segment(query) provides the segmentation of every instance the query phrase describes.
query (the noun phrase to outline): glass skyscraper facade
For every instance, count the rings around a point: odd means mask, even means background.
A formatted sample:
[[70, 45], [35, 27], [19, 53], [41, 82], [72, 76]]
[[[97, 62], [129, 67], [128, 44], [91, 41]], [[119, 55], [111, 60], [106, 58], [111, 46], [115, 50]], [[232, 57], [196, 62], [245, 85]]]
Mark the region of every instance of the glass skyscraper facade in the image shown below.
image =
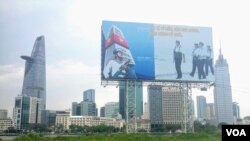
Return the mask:
[[109, 102], [105, 104], [105, 117], [112, 117], [110, 118], [114, 117], [113, 118], [117, 117], [117, 116], [119, 112], [119, 102]]
[[47, 125], [48, 127], [52, 127], [55, 126], [56, 115], [56, 111], [52, 110], [42, 110], [41, 113], [41, 123]]
[[207, 118], [207, 108], [206, 97], [202, 96], [198, 96], [196, 97], [197, 101], [197, 115], [198, 119], [203, 120]]
[[96, 108], [95, 97], [95, 90], [93, 89], [89, 89], [83, 92], [83, 101], [79, 102], [81, 103], [75, 102], [73, 102], [72, 105], [72, 116], [97, 116], [98, 114], [98, 109]]
[[38, 36], [36, 40], [32, 51], [31, 56], [21, 56], [21, 58], [25, 60], [25, 67], [24, 78], [23, 82], [22, 95], [30, 96], [40, 98], [41, 100], [40, 104], [38, 105], [42, 108], [40, 109], [46, 109], [46, 71], [45, 52], [45, 41], [44, 36]]
[[35, 97], [20, 95], [15, 98], [15, 106], [13, 112], [13, 124], [16, 129], [25, 129], [29, 128], [30, 123], [31, 124], [35, 124], [40, 123], [41, 119], [41, 111], [42, 111], [39, 106], [38, 103], [40, 103], [40, 99], [36, 97]]
[[238, 103], [237, 102], [233, 102], [233, 113], [234, 119], [237, 119], [235, 120], [240, 119], [240, 108]]
[[231, 88], [229, 71], [228, 66], [226, 59], [224, 59], [220, 49], [219, 57], [215, 65], [215, 79], [214, 96], [215, 112], [216, 116], [217, 124], [222, 123], [233, 124], [233, 119], [232, 100], [232, 95]]
[[8, 111], [5, 109], [0, 109], [0, 119], [7, 119]]
[[208, 103], [207, 106], [207, 119], [210, 120], [214, 119], [215, 117], [215, 112], [214, 103]]
[[80, 116], [81, 114], [81, 104], [76, 102], [73, 102], [72, 105], [72, 116]]
[[72, 116], [97, 116], [97, 112], [96, 103], [88, 101], [83, 101], [79, 103], [75, 102], [72, 103]]
[[90, 89], [83, 92], [83, 101], [95, 102], [95, 90], [94, 89]]
[[[142, 82], [136, 82], [136, 85], [132, 87], [127, 88], [126, 81], [120, 81], [119, 84], [119, 111], [123, 119], [125, 119], [126, 114], [125, 110], [126, 111], [125, 107], [126, 105], [126, 93], [127, 91], [129, 92], [133, 92], [128, 94], [132, 95], [135, 94], [136, 94], [136, 116], [137, 118], [141, 118], [141, 117], [143, 113], [143, 93]], [[128, 105], [129, 107], [130, 109], [130, 105]]]
[[162, 104], [162, 86], [152, 85], [153, 86], [148, 86], [148, 95], [149, 111], [149, 117], [151, 125], [154, 126], [162, 125], [163, 123], [163, 116], [162, 107], [163, 109]]

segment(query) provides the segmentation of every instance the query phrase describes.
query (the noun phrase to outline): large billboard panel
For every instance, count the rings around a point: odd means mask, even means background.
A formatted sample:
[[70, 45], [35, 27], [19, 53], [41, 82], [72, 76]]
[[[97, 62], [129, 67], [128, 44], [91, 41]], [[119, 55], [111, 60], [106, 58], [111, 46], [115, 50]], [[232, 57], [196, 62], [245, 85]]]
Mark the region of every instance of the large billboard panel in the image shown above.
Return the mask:
[[132, 79], [148, 81], [176, 81], [209, 82], [214, 81], [213, 48], [212, 43], [212, 29], [209, 27], [185, 26], [177, 25], [167, 25], [143, 23], [122, 22], [112, 21], [103, 21], [102, 26], [102, 40], [101, 49], [102, 53], [101, 62], [101, 74], [102, 80], [134, 80]]

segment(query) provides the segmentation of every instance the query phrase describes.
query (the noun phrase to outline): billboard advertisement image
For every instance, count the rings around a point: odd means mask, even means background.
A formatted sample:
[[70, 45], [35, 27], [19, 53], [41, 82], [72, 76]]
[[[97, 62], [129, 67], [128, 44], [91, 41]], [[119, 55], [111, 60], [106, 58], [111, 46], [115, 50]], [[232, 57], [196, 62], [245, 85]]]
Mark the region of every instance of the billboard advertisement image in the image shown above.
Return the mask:
[[192, 26], [172, 25], [154, 24], [144, 23], [122, 22], [112, 21], [104, 21], [102, 22], [101, 65], [101, 74], [102, 80], [129, 80], [158, 81], [191, 81], [209, 82], [214, 81], [213, 48], [212, 43], [212, 29], [209, 27], [200, 27]]

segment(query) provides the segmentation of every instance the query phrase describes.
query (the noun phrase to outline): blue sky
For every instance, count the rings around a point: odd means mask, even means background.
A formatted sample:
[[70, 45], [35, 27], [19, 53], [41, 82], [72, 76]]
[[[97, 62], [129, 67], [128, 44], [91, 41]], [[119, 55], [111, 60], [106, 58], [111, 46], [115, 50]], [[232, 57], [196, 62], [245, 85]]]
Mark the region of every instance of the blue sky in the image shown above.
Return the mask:
[[[113, 86], [102, 88], [100, 78], [101, 51], [100, 47], [101, 43], [101, 26], [102, 20], [132, 22], [180, 25], [212, 27], [213, 33], [213, 43], [215, 58], [217, 58], [221, 42], [222, 53], [229, 63], [229, 69], [231, 77], [233, 100], [239, 103], [242, 116], [250, 115], [250, 106], [248, 101], [250, 97], [249, 75], [250, 69], [248, 65], [250, 47], [248, 43], [250, 30], [250, 22], [248, 19], [250, 11], [247, 0], [232, 1], [220, 0], [211, 0], [207, 1], [195, 0], [184, 1], [178, 0], [173, 1], [165, 0], [134, 1], [130, 0], [125, 1], [113, 0], [98, 1], [94, 0], [89, 1], [85, 0], [55, 0], [51, 1], [47, 0], [0, 0], [0, 108], [8, 109], [11, 116], [15, 96], [21, 93], [24, 67], [24, 61], [19, 57], [22, 55], [30, 55], [36, 36], [45, 35], [47, 72], [47, 108], [57, 110], [67, 109], [71, 107], [71, 102], [75, 101], [80, 102], [82, 99], [82, 91], [92, 88], [96, 90], [96, 98], [97, 106], [101, 107], [107, 102], [118, 101], [118, 89]], [[202, 95], [207, 96], [207, 102], [213, 102], [213, 97], [212, 88], [207, 92], [201, 92], [197, 90], [193, 90], [193, 96]], [[147, 98], [145, 89], [144, 98]]]

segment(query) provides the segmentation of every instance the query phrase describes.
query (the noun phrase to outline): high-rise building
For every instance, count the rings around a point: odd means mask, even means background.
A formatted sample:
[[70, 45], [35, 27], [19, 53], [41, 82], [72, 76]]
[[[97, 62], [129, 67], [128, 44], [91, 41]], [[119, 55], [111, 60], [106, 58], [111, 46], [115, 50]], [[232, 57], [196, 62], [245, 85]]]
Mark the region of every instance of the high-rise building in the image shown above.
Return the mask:
[[148, 95], [149, 111], [149, 117], [151, 125], [156, 126], [160, 125], [159, 126], [163, 124], [163, 116], [162, 107], [163, 109], [162, 104], [162, 86], [149, 86], [148, 89]]
[[110, 117], [114, 118], [118, 116], [119, 112], [119, 102], [109, 102], [105, 104], [105, 117]]
[[214, 119], [215, 118], [215, 114], [214, 103], [207, 103], [207, 119], [210, 120]]
[[191, 114], [194, 118], [195, 114], [195, 111], [194, 108], [195, 110], [194, 106], [195, 108], [194, 104], [194, 100], [192, 98], [191, 103]]
[[95, 97], [95, 90], [93, 89], [89, 89], [83, 92], [83, 101], [79, 102], [81, 103], [73, 102], [72, 105], [72, 111], [71, 115], [74, 116], [97, 116], [98, 114], [98, 109], [96, 108]]
[[[181, 125], [184, 121], [183, 120], [184, 113], [183, 109], [184, 103], [184, 96], [185, 92], [183, 91], [178, 87], [163, 87], [162, 90], [162, 108], [163, 124], [177, 124]], [[185, 108], [189, 109], [186, 107], [185, 107]]]
[[105, 117], [105, 107], [101, 107], [100, 112], [100, 117]]
[[56, 123], [55, 119], [56, 121], [56, 111], [52, 110], [42, 110], [41, 113], [41, 124], [44, 124], [48, 126], [48, 127], [55, 126], [55, 121]]
[[86, 116], [97, 116], [96, 109], [96, 103], [91, 102], [87, 101], [83, 101], [79, 104], [81, 104], [81, 115]]
[[[98, 116], [98, 108], [96, 108], [95, 111], [95, 116]], [[96, 105], [95, 104], [95, 106], [96, 106]]]
[[8, 113], [9, 112], [5, 109], [0, 109], [0, 119], [7, 119]]
[[233, 123], [233, 119], [232, 100], [232, 94], [231, 90], [230, 77], [228, 65], [227, 60], [223, 58], [223, 56], [221, 53], [221, 49], [219, 55], [219, 56], [216, 62], [215, 67], [215, 78], [214, 97], [215, 110], [216, 116], [217, 124], [222, 123], [232, 124]]
[[198, 96], [196, 97], [197, 103], [197, 116], [199, 120], [203, 120], [207, 118], [207, 108], [206, 97], [202, 96]]
[[237, 102], [233, 102], [233, 115], [234, 119], [237, 119], [235, 120], [240, 119], [240, 108]]
[[87, 101], [83, 101], [79, 103], [75, 102], [72, 103], [72, 116], [97, 116], [97, 112], [96, 105], [94, 102]]
[[32, 51], [31, 56], [21, 56], [21, 58], [25, 60], [25, 67], [24, 78], [23, 82], [22, 95], [40, 98], [41, 100], [39, 104], [40, 104], [41, 109], [46, 109], [46, 71], [45, 52], [45, 41], [44, 36], [38, 36], [36, 40]]
[[160, 86], [154, 85], [156, 86], [149, 86], [148, 89], [149, 112], [150, 121], [151, 125], [152, 128], [161, 127], [163, 126], [161, 125], [167, 124], [184, 125], [185, 122], [189, 122], [190, 120], [193, 116], [192, 106], [192, 102], [191, 97], [186, 97], [186, 101], [187, 103], [185, 105], [185, 95], [187, 96], [187, 91], [182, 89], [179, 89], [181, 88], [176, 86], [166, 87]]
[[[143, 93], [142, 82], [136, 82], [136, 84], [135, 86], [131, 86], [128, 88], [125, 81], [120, 81], [119, 84], [119, 111], [123, 119], [125, 118], [126, 114], [125, 109], [126, 111], [126, 93], [129, 92], [129, 95], [134, 96], [136, 93], [136, 103], [135, 101], [136, 107], [136, 117], [140, 119], [143, 113]], [[128, 106], [130, 106], [129, 104]]]
[[83, 101], [95, 102], [95, 90], [93, 89], [89, 89], [83, 92]]
[[28, 128], [30, 124], [36, 124], [41, 122], [41, 112], [42, 110], [39, 104], [41, 101], [41, 99], [36, 97], [27, 96], [23, 95], [22, 95], [15, 97], [15, 105], [13, 113], [13, 119], [14, 127], [17, 129], [26, 129]]
[[148, 103], [146, 101], [144, 104], [144, 109], [142, 117], [142, 119], [149, 119], [149, 110]]
[[72, 105], [72, 116], [80, 116], [81, 114], [81, 104], [76, 102], [73, 102]]

